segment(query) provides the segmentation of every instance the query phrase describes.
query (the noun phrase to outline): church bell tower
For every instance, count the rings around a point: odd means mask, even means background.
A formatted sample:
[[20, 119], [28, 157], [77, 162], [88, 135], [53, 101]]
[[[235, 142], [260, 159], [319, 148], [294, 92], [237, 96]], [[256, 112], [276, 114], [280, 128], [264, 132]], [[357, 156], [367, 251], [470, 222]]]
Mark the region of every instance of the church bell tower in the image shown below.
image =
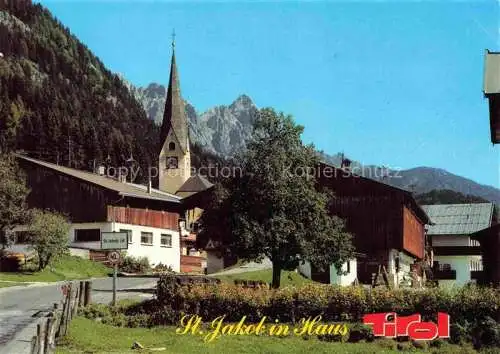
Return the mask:
[[191, 175], [190, 149], [188, 124], [185, 112], [184, 101], [182, 100], [178, 74], [175, 57], [175, 33], [172, 42], [172, 54], [169, 80], [164, 113], [160, 136], [159, 169], [159, 189], [162, 191], [175, 194]]

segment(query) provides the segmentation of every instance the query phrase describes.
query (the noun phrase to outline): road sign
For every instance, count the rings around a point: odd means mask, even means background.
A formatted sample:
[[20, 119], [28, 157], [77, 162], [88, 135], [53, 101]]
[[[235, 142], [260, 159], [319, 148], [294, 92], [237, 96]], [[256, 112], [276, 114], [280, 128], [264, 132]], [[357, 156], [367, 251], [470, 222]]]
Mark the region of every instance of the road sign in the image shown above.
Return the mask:
[[101, 232], [101, 249], [105, 250], [109, 250], [128, 249], [128, 232]]
[[115, 264], [119, 262], [120, 258], [120, 253], [117, 251], [112, 251], [108, 253], [107, 257], [109, 261], [113, 264]]

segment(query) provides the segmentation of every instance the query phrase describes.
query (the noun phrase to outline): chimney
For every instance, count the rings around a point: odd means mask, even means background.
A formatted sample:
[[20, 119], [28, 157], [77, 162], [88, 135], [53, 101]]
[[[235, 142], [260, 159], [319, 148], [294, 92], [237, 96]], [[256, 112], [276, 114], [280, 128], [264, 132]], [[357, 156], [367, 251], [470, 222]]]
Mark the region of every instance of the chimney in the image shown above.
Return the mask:
[[121, 169], [119, 167], [118, 172], [118, 181], [124, 183], [126, 183], [126, 178], [127, 176], [121, 173]]
[[348, 170], [350, 169], [351, 162], [352, 161], [346, 158], [342, 158], [341, 164], [341, 168]]

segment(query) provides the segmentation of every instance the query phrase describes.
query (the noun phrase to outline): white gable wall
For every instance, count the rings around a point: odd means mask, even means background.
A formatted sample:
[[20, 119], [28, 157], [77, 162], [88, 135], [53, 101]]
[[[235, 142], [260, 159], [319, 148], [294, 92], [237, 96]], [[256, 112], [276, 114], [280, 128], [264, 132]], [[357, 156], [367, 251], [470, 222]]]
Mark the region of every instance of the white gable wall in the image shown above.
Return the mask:
[[[100, 249], [100, 241], [88, 242], [75, 242], [75, 229], [100, 229], [101, 232], [118, 232], [121, 230], [132, 230], [132, 242], [128, 244], [128, 249], [124, 251], [129, 255], [135, 257], [147, 257], [153, 266], [160, 263], [171, 266], [174, 271], [180, 272], [180, 237], [178, 231], [171, 230], [138, 225], [107, 222], [103, 223], [79, 223], [71, 224], [71, 228], [69, 233], [70, 247], [85, 249]], [[153, 241], [152, 245], [146, 245], [141, 243], [141, 232], [151, 232], [153, 235]], [[166, 247], [161, 245], [161, 234], [168, 234], [172, 235], [172, 247]], [[81, 253], [75, 250], [73, 254]]]
[[[357, 263], [356, 259], [351, 259], [350, 261], [343, 264], [342, 269], [344, 271], [350, 270], [346, 275], [338, 275], [336, 267], [332, 264], [330, 267], [330, 284], [345, 286], [352, 285], [357, 277]], [[304, 261], [303, 263], [299, 264], [298, 269], [299, 273], [308, 278], [311, 279], [311, 266], [309, 261]]]

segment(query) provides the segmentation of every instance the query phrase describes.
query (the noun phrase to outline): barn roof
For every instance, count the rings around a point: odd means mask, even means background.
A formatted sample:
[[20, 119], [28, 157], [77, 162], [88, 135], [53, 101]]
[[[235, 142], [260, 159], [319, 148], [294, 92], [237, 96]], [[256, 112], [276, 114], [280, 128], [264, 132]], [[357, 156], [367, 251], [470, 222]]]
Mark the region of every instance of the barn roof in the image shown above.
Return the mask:
[[422, 207], [430, 217], [433, 223], [428, 230], [428, 235], [467, 235], [489, 227], [491, 224], [493, 213], [493, 203], [478, 203], [476, 204], [452, 204], [430, 205], [423, 205]]
[[127, 197], [138, 198], [163, 201], [173, 203], [180, 203], [181, 197], [155, 189], [152, 189], [149, 194], [146, 186], [132, 183], [122, 182], [108, 177], [93, 173], [79, 170], [27, 157], [22, 155], [16, 154], [17, 158], [24, 161], [49, 169], [57, 173], [73, 177], [85, 182], [91, 183], [116, 192], [120, 195]]
[[342, 178], [349, 178], [353, 183], [353, 189], [360, 185], [355, 183], [360, 183], [371, 190], [375, 190], [383, 194], [394, 193], [400, 195], [402, 198], [424, 224], [429, 224], [431, 221], [425, 210], [422, 209], [414, 199], [412, 192], [398, 187], [393, 186], [383, 182], [357, 174], [347, 169], [336, 166], [333, 164], [321, 160], [320, 164], [331, 167], [344, 173]]

